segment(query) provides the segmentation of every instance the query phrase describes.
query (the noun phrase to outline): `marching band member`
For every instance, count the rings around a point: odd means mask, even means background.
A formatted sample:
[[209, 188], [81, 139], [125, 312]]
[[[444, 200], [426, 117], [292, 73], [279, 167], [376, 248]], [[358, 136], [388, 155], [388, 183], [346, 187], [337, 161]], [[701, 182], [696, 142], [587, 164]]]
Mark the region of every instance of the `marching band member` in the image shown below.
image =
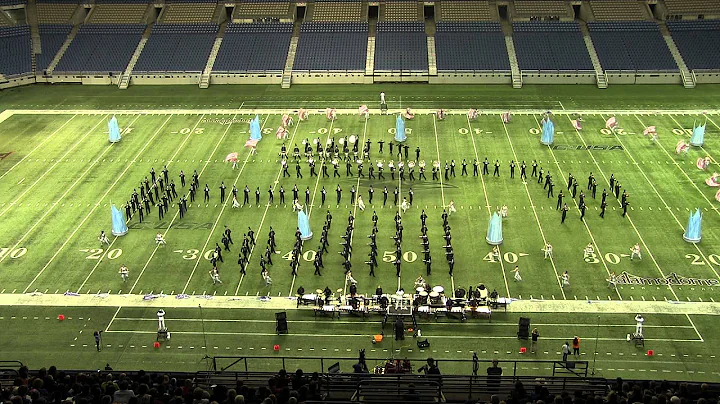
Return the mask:
[[631, 258], [630, 256], [631, 261], [637, 256], [638, 259], [642, 260], [641, 253], [641, 251], [639, 243], [637, 243], [630, 249], [631, 253]]
[[301, 108], [300, 110], [299, 108], [298, 115], [299, 121], [304, 121], [308, 119], [308, 110]]
[[444, 120], [445, 118], [445, 113], [444, 109], [439, 109], [437, 112], [437, 119], [440, 120]]
[[500, 211], [501, 217], [503, 218], [507, 218], [508, 214], [508, 207], [505, 205], [503, 205]]
[[549, 243], [548, 242], [542, 250], [544, 253], [544, 259], [551, 258], [552, 258], [552, 254], [553, 248], [551, 244]]
[[456, 213], [457, 211], [455, 207], [454, 202], [452, 199], [449, 203], [448, 208], [448, 216], [450, 216], [453, 214], [451, 213]]
[[410, 107], [408, 107], [404, 115], [405, 119], [406, 119], [410, 120], [414, 118], [414, 114], [412, 112]]
[[407, 202], [407, 198], [403, 198], [403, 200], [401, 204], [401, 208], [404, 214], [407, 210], [408, 210], [410, 206], [408, 200]]
[[473, 120], [477, 119], [478, 115], [478, 111], [475, 109], [470, 109], [468, 112], [468, 119]]
[[590, 257], [594, 255], [594, 248], [591, 242], [584, 248], [584, 258], [586, 258]]
[[365, 205], [363, 201], [361, 196], [359, 195], [357, 199], [357, 205], [360, 210], [363, 211], [365, 210]]
[[164, 239], [164, 237], [159, 231], [156, 235], [155, 240], [157, 245], [166, 245], [166, 243]]

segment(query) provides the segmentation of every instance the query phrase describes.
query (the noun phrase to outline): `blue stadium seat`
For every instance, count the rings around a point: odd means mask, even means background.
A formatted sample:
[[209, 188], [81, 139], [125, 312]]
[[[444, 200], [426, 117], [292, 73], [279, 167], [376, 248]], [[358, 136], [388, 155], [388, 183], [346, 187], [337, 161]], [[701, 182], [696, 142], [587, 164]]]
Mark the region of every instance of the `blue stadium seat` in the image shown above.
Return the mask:
[[649, 21], [613, 21], [611, 22], [588, 22], [588, 28], [601, 64], [604, 70], [622, 70], [641, 71], [664, 70], [679, 70], [656, 23]]
[[41, 40], [41, 45], [42, 53], [37, 55], [36, 56], [36, 67], [39, 72], [44, 71], [48, 67], [63, 44], [72, 29], [72, 25], [58, 24], [49, 24], [45, 25], [39, 25], [39, 32]]
[[377, 27], [375, 61], [375, 70], [385, 70], [428, 71], [427, 39], [424, 22], [420, 21], [414, 22], [378, 22]]
[[711, 69], [720, 69], [720, 32], [720, 20], [708, 20], [686, 21], [667, 21], [667, 25], [676, 44], [688, 68], [692, 70]]
[[0, 28], [0, 73], [6, 76], [15, 76], [32, 72], [31, 44], [30, 29], [28, 25], [5, 28]]
[[439, 21], [437, 25], [437, 30], [435, 34], [437, 65], [439, 71], [465, 70], [499, 70], [510, 71], [510, 66], [504, 36], [500, 24], [496, 22], [445, 22]]
[[153, 27], [150, 37], [134, 69], [138, 72], [202, 72], [205, 67], [218, 31], [218, 25], [211, 23], [198, 23], [189, 25], [166, 24], [158, 24]]
[[513, 37], [518, 63], [521, 70], [575, 71], [582, 70], [593, 70], [592, 62], [586, 48], [580, 27], [576, 22], [513, 22], [513, 28], [514, 32]]
[[364, 70], [366, 62], [368, 34], [368, 22], [306, 22], [301, 25], [301, 30], [293, 69], [302, 70]]
[[262, 71], [282, 71], [286, 61], [293, 28], [292, 23], [253, 23], [249, 24], [227, 24], [224, 38], [213, 67], [213, 72]]
[[92, 24], [82, 26], [53, 72], [113, 72], [118, 73], [124, 71], [142, 36], [145, 26], [141, 24]]

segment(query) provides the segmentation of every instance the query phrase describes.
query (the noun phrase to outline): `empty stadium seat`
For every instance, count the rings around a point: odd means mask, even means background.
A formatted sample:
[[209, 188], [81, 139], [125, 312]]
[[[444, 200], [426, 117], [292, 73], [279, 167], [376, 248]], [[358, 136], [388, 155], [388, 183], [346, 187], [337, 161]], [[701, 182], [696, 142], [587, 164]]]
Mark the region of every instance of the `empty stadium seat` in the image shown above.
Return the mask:
[[601, 64], [604, 70], [633, 70], [640, 71], [663, 70], [679, 70], [657, 25], [651, 21], [615, 21], [613, 22], [588, 22], [588, 28]]
[[233, 20], [248, 19], [275, 18], [290, 18], [290, 2], [286, 0], [272, 1], [274, 0], [240, 0], [235, 6]]
[[65, 24], [69, 23], [78, 6], [77, 1], [73, 2], [61, 3], [38, 3], [36, 6], [38, 23], [43, 24]]
[[424, 22], [377, 22], [375, 61], [375, 70], [386, 71], [394, 70], [415, 71], [428, 71], [427, 39]]
[[573, 18], [572, 9], [567, 2], [560, 0], [545, 0], [541, 1], [531, 0], [517, 0], [513, 2], [513, 7], [514, 11], [513, 18], [558, 18]]
[[67, 38], [67, 37], [72, 29], [72, 25], [63, 24], [55, 25], [49, 24], [51, 25], [39, 25], [39, 31], [42, 47], [42, 53], [37, 55], [36, 56], [36, 67], [39, 72], [44, 71], [48, 67]]
[[664, 2], [669, 16], [679, 16], [686, 15], [690, 16], [705, 15], [720, 15], [720, 1], [714, 0], [665, 0]]
[[688, 68], [692, 70], [705, 69], [720, 69], [720, 38], [720, 20], [698, 20], [696, 21], [667, 21], [667, 26], [671, 33], [672, 37]]
[[152, 32], [134, 69], [137, 72], [203, 72], [213, 46], [219, 28], [217, 24], [207, 23], [198, 23], [189, 25], [169, 24], [157, 24], [152, 28]]
[[213, 72], [276, 71], [283, 71], [285, 64], [293, 29], [292, 23], [252, 23], [250, 24], [228, 24], [225, 32], [223, 41], [213, 67]]
[[586, 48], [580, 26], [575, 22], [513, 22], [513, 37], [518, 63], [521, 70], [541, 70], [564, 71], [593, 70], [593, 66]]
[[467, 1], [459, 0], [457, 1], [444, 1], [441, 3], [435, 3], [439, 5], [439, 11], [438, 20], [445, 21], [472, 21], [491, 20], [490, 6], [487, 1]]
[[211, 22], [217, 5], [215, 2], [205, 2], [192, 0], [194, 2], [186, 2], [178, 1], [166, 3], [165, 8], [161, 17], [163, 24], [178, 24], [201, 23]]
[[438, 22], [435, 36], [437, 63], [438, 71], [475, 70], [493, 70], [510, 71], [510, 66], [504, 36], [500, 24], [496, 22]]
[[32, 72], [31, 43], [30, 28], [26, 25], [21, 26], [0, 28], [0, 72], [7, 77], [20, 75]]
[[641, 5], [637, 0], [598, 0], [589, 2], [595, 20], [600, 21], [631, 20], [642, 20], [646, 17]]
[[301, 25], [301, 30], [293, 69], [301, 70], [328, 70], [351, 71], [364, 70], [366, 61], [368, 36], [368, 24], [364, 22], [350, 22], [344, 23], [334, 22], [306, 22]]
[[382, 21], [417, 21], [422, 20], [422, 16], [419, 15], [417, 2], [411, 1], [394, 1], [384, 3], [384, 13], [380, 16]]
[[53, 72], [98, 72], [105, 73], [109, 72], [118, 73], [124, 71], [142, 36], [145, 26], [141, 24], [88, 24], [81, 27]]
[[136, 3], [125, 4], [107, 3], [96, 3], [91, 13], [88, 23], [96, 24], [99, 23], [114, 23], [131, 24], [144, 22], [142, 20], [148, 7], [147, 3], [138, 2]]
[[362, 2], [358, 1], [353, 2], [349, 1], [315, 1], [312, 17], [312, 21], [362, 21]]

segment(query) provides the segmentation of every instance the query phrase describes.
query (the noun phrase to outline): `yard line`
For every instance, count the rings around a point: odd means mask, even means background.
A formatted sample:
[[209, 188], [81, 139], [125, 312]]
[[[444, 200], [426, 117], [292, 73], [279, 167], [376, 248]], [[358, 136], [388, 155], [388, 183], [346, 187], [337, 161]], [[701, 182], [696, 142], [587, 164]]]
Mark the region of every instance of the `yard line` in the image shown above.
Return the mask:
[[9, 173], [26, 159], [29, 157], [37, 150], [41, 147], [57, 133], [61, 130], [76, 117], [79, 115], [75, 114], [54, 131], [41, 142], [19, 161], [16, 163], [0, 176], [0, 181]]
[[[615, 137], [624, 149], [626, 153], [636, 165], [638, 169], [648, 183], [677, 223], [684, 232], [685, 228], [672, 210], [647, 176], [637, 163], [637, 162], [630, 153], [627, 148], [618, 136], [614, 134]], [[703, 258], [718, 279], [720, 279], [720, 274], [716, 271], [711, 262], [696, 243], [690, 243], [695, 247], [697, 251]], [[690, 178], [678, 164], [677, 166], [694, 185], [694, 184]], [[674, 161], [673, 157], [668, 154], [666, 149], [658, 142], [657, 143], [668, 155]], [[635, 117], [645, 128], [645, 125], [639, 117], [635, 115]]]
[[11, 209], [15, 203], [16, 203], [36, 185], [48, 174], [69, 154], [79, 145], [91, 134], [92, 134], [99, 125], [104, 122], [105, 118], [104, 118], [94, 126], [79, 140], [71, 147], [41, 175], [28, 187], [13, 201], [8, 204], [7, 208], [0, 213], [0, 218]]
[[[100, 205], [102, 201], [117, 184], [123, 176], [133, 165], [132, 161], [137, 159], [137, 158], [150, 144], [154, 138], [158, 135], [160, 131], [173, 116], [171, 113], [168, 117], [143, 147], [130, 162], [100, 198], [90, 211], [63, 243], [50, 259], [24, 290], [23, 293], [26, 293], [34, 283], [50, 265], [77, 232]], [[117, 236], [113, 241], [113, 243], [117, 238]]]
[[[505, 270], [502, 253], [498, 244], [498, 251], [500, 255], [498, 260], [500, 264], [503, 277], [506, 288], [507, 297], [510, 298], [509, 284], [507, 280], [507, 276]], [[477, 150], [476, 144], [474, 138], [473, 131], [468, 117], [466, 117], [468, 123], [468, 127], [472, 142], [475, 156], [475, 159], [480, 162], [479, 156]], [[481, 182], [488, 212], [491, 217], [493, 214], [491, 210], [483, 175], [480, 175]]]
[[[531, 207], [534, 216], [543, 239], [544, 246], [548, 244], [547, 239], [544, 232], [539, 219], [536, 209], [535, 204], [532, 199], [527, 184], [527, 180], [523, 180], [523, 185], [526, 191]], [[552, 254], [550, 257], [550, 261], [563, 297], [563, 299], [567, 299], [561, 282], [560, 277], [555, 264]], [[516, 162], [519, 161], [513, 145], [506, 125], [501, 116], [500, 118], [514, 157]], [[469, 127], [471, 133], [472, 130], [468, 116], [468, 123]]]
[[[122, 307], [123, 306], [118, 306], [117, 310], [116, 311], [108, 324], [105, 329], [104, 332], [109, 332], [109, 329], [112, 324], [117, 318], [117, 316], [120, 311]], [[151, 319], [151, 320], [155, 321], [155, 319]]]
[[[314, 187], [312, 199], [308, 211], [308, 218], [309, 220], [311, 215], [314, 207], [314, 203], [316, 196], [317, 189], [319, 185], [319, 181], [322, 175], [322, 169], [325, 164], [326, 159], [322, 159], [320, 170], [320, 174], [315, 177], [317, 177], [315, 187]], [[330, 126], [328, 130], [328, 135], [325, 142], [327, 148], [327, 142], [330, 138], [332, 134], [332, 128], [334, 124], [334, 120], [332, 120]], [[293, 275], [293, 276], [289, 293], [289, 296], [292, 296], [293, 294], [294, 285], [297, 275]], [[304, 246], [304, 240], [301, 245], [301, 253]], [[359, 178], [358, 180], [358, 189], [359, 187]]]
[[[663, 278], [665, 278], [665, 274], [654, 257], [649, 248], [633, 221], [631, 215], [626, 215], [627, 218], [651, 259]], [[585, 147], [588, 153], [599, 171], [600, 175], [602, 175], [605, 181], [609, 184], [609, 180], [592, 153], [587, 147], [587, 143], [577, 128], [573, 128]], [[613, 131], [614, 136], [620, 143], [626, 153], [637, 166], [643, 176], [650, 185], [655, 191], [657, 194], [657, 191], [645, 174], [639, 167], [638, 163], [634, 158], [627, 150], [623, 143]], [[677, 301], [678, 297], [671, 285], [667, 286]], [[600, 117], [604, 121], [606, 120], [601, 113]], [[571, 121], [570, 117], [568, 116], [568, 121]], [[615, 200], [620, 205], [620, 201]]]
[[[582, 220], [583, 223], [593, 244], [594, 244], [600, 258], [599, 260], [603, 265], [609, 278], [611, 272], [610, 272], [606, 262], [602, 258], [602, 254], [599, 246], [590, 230], [589, 226], [585, 220]], [[559, 161], [556, 156], [552, 148], [548, 144], [547, 148], [550, 152], [555, 163], [559, 173], [563, 180], [563, 183], [567, 183], [567, 180], [560, 166]], [[620, 300], [622, 300], [622, 297], [616, 285], [615, 284], [614, 288]], [[533, 116], [539, 129], [542, 129], [542, 127], [537, 119], [537, 117]], [[575, 206], [579, 208], [577, 201], [573, 198], [570, 198], [573, 202]]]
[[[191, 280], [199, 265], [200, 260], [204, 258], [203, 254], [208, 245], [225, 209], [230, 201], [227, 197], [226, 200], [222, 205], [221, 210], [211, 229], [207, 239], [195, 263], [192, 271], [181, 293], [184, 295]], [[235, 187], [252, 154], [248, 153], [232, 185]], [[225, 137], [237, 115], [237, 113], [233, 118], [223, 134], [223, 138]], [[270, 116], [268, 114], [261, 128], [261, 132]]]
[[[104, 250], [94, 266], [75, 293], [80, 293], [82, 289], [90, 278], [94, 273], [97, 269], [107, 254], [111, 251], [114, 244], [119, 238], [118, 236], [115, 236], [109, 245]], [[173, 156], [168, 160], [168, 165], [172, 163], [179, 150], [181, 149], [187, 140], [189, 140], [190, 135], [194, 132], [194, 127], [192, 132], [191, 131], [175, 152]], [[167, 123], [167, 119], [161, 127], [153, 136], [153, 138], [157, 135], [162, 127]], [[138, 153], [132, 161], [136, 160], [140, 153]], [[126, 222], [129, 222], [130, 218], [126, 218]], [[146, 148], [149, 143], [149, 141], [146, 145]]]
[[[248, 255], [248, 259], [246, 264], [244, 268], [245, 270], [249, 266], [254, 250], [257, 245], [257, 241], [260, 236], [261, 230], [270, 207], [270, 203], [266, 203], [266, 208], [261, 219], [261, 221], [255, 236], [256, 243], [252, 245], [251, 249]], [[273, 184], [273, 193], [279, 183], [280, 176], [282, 173], [282, 164], [278, 171], [278, 173]], [[286, 143], [292, 144], [301, 122], [299, 119], [298, 122], [289, 141]], [[235, 295], [237, 295], [240, 287], [244, 279], [245, 275], [241, 275], [240, 280], [236, 289]], [[270, 252], [274, 254], [274, 251]]]
[[694, 323], [691, 319], [688, 314], [685, 314], [686, 317], [690, 323], [692, 327], [700, 339], [700, 340], [704, 342], [704, 340]]
[[[105, 149], [100, 156], [96, 158], [93, 162], [76, 180], [73, 184], [66, 188], [65, 192], [53, 203], [50, 206], [45, 212], [27, 231], [9, 251], [13, 251], [42, 221], [46, 217], [50, 214], [50, 213], [70, 192], [90, 171], [100, 160], [116, 143], [110, 143]], [[6, 254], [0, 258], [0, 264], [5, 258], [11, 254]], [[140, 116], [139, 115], [131, 122], [131, 126]]]
[[[439, 149], [439, 145], [437, 129], [436, 120], [436, 115], [432, 113], [433, 121], [434, 131], [438, 163], [442, 165], [441, 161]], [[444, 209], [446, 206], [444, 193], [443, 176], [441, 172], [439, 174], [441, 189], [442, 205]], [[484, 187], [484, 182], [483, 185]]]
[[[211, 161], [212, 157], [215, 153], [227, 134], [227, 129], [220, 138], [206, 160], [198, 175], [200, 178]], [[160, 246], [160, 244], [156, 244], [155, 248], [146, 262], [136, 280], [128, 293], [130, 293], [134, 290], [141, 278]], [[167, 235], [176, 219], [178, 218], [180, 212], [176, 211], [164, 232], [163, 235]], [[205, 115], [204, 113], [191, 130], [190, 133], [194, 133], [196, 128], [202, 121]], [[169, 164], [175, 160], [175, 156], [180, 152], [182, 145], [181, 145], [170, 159]], [[189, 195], [189, 190], [186, 195]]]

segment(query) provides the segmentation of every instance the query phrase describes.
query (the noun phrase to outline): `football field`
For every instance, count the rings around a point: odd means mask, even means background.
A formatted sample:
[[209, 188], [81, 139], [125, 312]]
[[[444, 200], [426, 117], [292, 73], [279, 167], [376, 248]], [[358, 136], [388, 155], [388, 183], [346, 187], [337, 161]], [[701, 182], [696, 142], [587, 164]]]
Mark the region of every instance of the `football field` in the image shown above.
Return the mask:
[[[208, 349], [215, 355], [260, 354], [277, 339], [270, 310], [241, 308], [261, 295], [290, 303], [298, 288], [347, 290], [340, 246], [350, 212], [355, 216], [351, 265], [360, 293], [370, 295], [379, 286], [391, 294], [397, 289], [412, 290], [418, 275], [448, 291], [482, 284], [515, 301], [477, 336], [477, 321], [464, 324], [446, 321], [423, 326], [423, 333], [437, 340], [435, 357], [468, 358], [476, 350], [487, 360], [496, 355], [521, 360], [513, 330], [520, 312], [534, 319], [549, 344], [540, 359], [553, 360], [563, 340], [582, 333], [588, 353], [598, 336], [598, 359], [609, 378], [632, 368], [622, 358], [646, 354], [625, 343], [625, 335], [634, 329], [632, 312], [665, 307], [648, 316], [647, 347], [665, 355], [637, 368], [647, 372], [670, 370], [675, 378], [720, 379], [710, 366], [720, 266], [717, 189], [704, 183], [717, 170], [720, 156], [720, 112], [712, 109], [649, 109], [607, 106], [593, 109], [551, 101], [500, 102], [482, 109], [478, 119], [467, 118], [474, 101], [451, 100], [446, 119], [439, 120], [435, 113], [436, 100], [391, 98], [389, 115], [372, 108], [368, 119], [356, 112], [366, 98], [299, 102], [295, 108], [276, 100], [192, 108], [170, 103], [153, 107], [36, 108], [31, 105], [0, 112], [0, 291], [4, 303], [2, 320], [37, 319], [40, 323], [24, 326], [32, 331], [62, 311], [72, 319], [50, 331], [56, 341], [21, 340], [14, 349], [37, 361], [29, 345], [41, 343], [60, 360], [79, 367], [95, 354], [91, 338], [76, 343], [78, 330], [106, 330], [102, 361], [165, 369], [204, 353], [179, 351]], [[314, 319], [311, 312], [290, 313], [289, 355], [353, 355], [359, 347], [422, 358], [428, 354], [409, 347], [368, 347], [369, 337], [378, 331], [378, 321]], [[182, 219], [175, 199], [162, 219], [154, 206], [141, 222], [137, 213], [127, 222], [129, 232], [104, 246], [97, 240], [101, 230], [111, 233], [111, 204], [121, 209], [153, 168], [159, 177], [165, 165], [181, 197], [190, 191], [180, 184], [179, 172], [199, 174], [200, 189]], [[303, 178], [297, 178], [292, 157], [288, 177], [283, 175], [279, 157], [281, 144], [323, 143], [356, 137], [365, 166], [361, 177], [354, 161], [348, 177], [342, 151], [337, 178], [329, 160], [320, 159], [313, 177], [305, 158], [298, 162]], [[427, 163], [427, 179], [391, 177], [388, 164], [399, 160], [388, 148], [395, 135], [396, 113], [412, 107], [416, 117], [405, 122], [409, 154], [401, 160]], [[163, 304], [177, 307], [171, 359], [143, 358], [141, 349], [154, 341], [154, 311]], [[314, 237], [304, 243], [298, 274], [291, 275], [289, 263], [298, 218], [291, 205], [294, 185], [307, 211]], [[508, 207], [498, 258], [485, 240], [490, 216], [504, 205]], [[449, 217], [456, 263], [452, 275], [444, 258], [442, 213], [452, 201], [458, 211]], [[210, 258], [226, 227], [231, 229], [234, 241], [218, 266], [222, 284], [212, 285]], [[372, 212], [377, 212], [379, 267], [372, 278], [366, 264]], [[333, 218], [322, 276], [313, 275], [321, 230], [329, 211]], [[269, 270], [273, 283], [266, 286], [259, 264], [271, 227], [278, 243]], [[702, 241], [696, 245], [682, 241], [690, 212], [699, 208], [702, 214]], [[237, 262], [243, 234], [252, 228], [257, 240], [244, 276]], [[395, 215], [412, 189], [413, 203], [403, 214], [402, 257], [395, 257]], [[677, 155], [676, 143], [689, 140], [694, 125], [706, 123], [705, 144]], [[426, 213], [432, 261], [432, 274], [427, 276], [419, 236], [423, 209]], [[249, 120], [258, 115], [263, 136], [254, 156], [244, 146], [249, 136]], [[550, 109], [556, 135], [552, 147], [540, 144], [541, 118]], [[619, 180], [631, 203], [624, 218], [620, 200], [611, 194], [610, 177]], [[588, 205], [584, 220], [580, 220], [579, 199], [571, 197], [567, 184], [572, 174]], [[122, 142], [109, 144], [107, 121], [116, 115], [122, 131]], [[532, 173], [532, 162], [556, 184], [552, 197]], [[295, 116], [286, 141], [274, 137], [285, 113]], [[570, 210], [563, 224], [557, 205], [557, 194], [562, 190]], [[474, 176], [473, 162], [488, 158], [490, 174]], [[211, 307], [200, 320], [197, 303], [223, 301], [227, 307]], [[386, 179], [368, 178], [368, 168], [381, 162]], [[363, 212], [350, 200], [353, 186], [367, 205]], [[606, 217], [600, 218], [602, 189], [608, 190]], [[309, 119], [299, 123], [296, 108], [309, 107]], [[648, 125], [657, 127], [657, 142], [642, 134]], [[697, 159], [709, 156], [712, 164], [704, 171], [696, 167]], [[152, 296], [147, 307], [122, 302]], [[339, 109], [336, 120], [326, 119], [325, 106]], [[643, 259], [631, 259], [631, 247], [638, 242]], [[444, 164], [455, 161], [455, 175], [444, 176]], [[224, 158], [231, 152], [240, 153], [236, 168]], [[232, 186], [237, 187], [240, 208], [232, 208]], [[553, 258], [545, 258], [542, 249], [547, 242], [553, 245]], [[442, 167], [436, 181], [429, 171], [435, 161]], [[122, 264], [130, 269], [126, 283], [117, 272]], [[597, 196], [587, 187], [590, 175], [597, 181]], [[611, 116], [620, 124], [613, 132], [605, 126]], [[156, 232], [164, 234], [167, 246], [154, 243]], [[219, 188], [224, 182], [228, 198], [221, 202]], [[592, 255], [582, 254], [588, 242], [595, 246]], [[527, 180], [519, 175], [522, 162], [527, 165]], [[513, 112], [509, 123], [500, 118], [505, 111]], [[202, 197], [205, 184], [210, 188], [209, 202]], [[402, 260], [399, 278], [392, 262]], [[249, 190], [249, 203], [242, 203], [244, 188]], [[561, 313], [541, 308], [546, 301]], [[510, 161], [517, 163], [513, 179], [510, 174]], [[370, 142], [369, 156], [362, 152], [364, 143]], [[280, 203], [280, 188], [285, 189], [285, 203]], [[582, 130], [572, 124], [581, 115]], [[523, 280], [513, 279], [516, 265]], [[566, 270], [571, 284], [560, 281]], [[496, 159], [500, 175], [492, 175]], [[325, 164], [330, 178], [321, 176]]]

